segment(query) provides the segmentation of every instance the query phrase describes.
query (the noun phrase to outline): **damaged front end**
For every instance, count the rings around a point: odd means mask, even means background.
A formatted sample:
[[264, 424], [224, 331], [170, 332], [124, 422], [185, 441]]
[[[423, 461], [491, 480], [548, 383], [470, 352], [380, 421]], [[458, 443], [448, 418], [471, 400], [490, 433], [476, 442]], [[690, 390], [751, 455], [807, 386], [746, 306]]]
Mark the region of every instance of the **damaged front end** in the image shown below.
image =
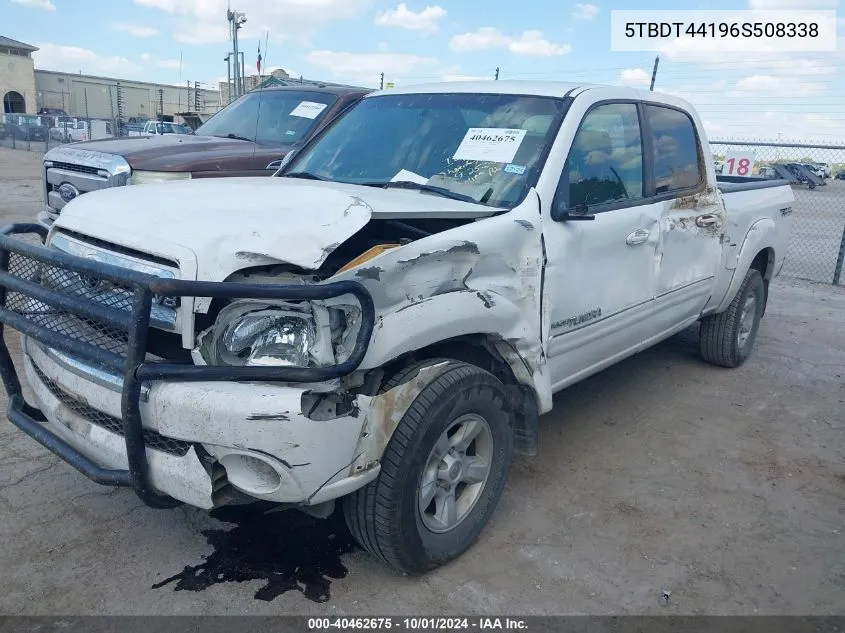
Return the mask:
[[[0, 237], [0, 323], [14, 328], [35, 346], [99, 369], [105, 376], [121, 376], [119, 418], [103, 414], [119, 423], [113, 430], [125, 441], [125, 468], [104, 465], [81, 450], [66, 436], [81, 408], [70, 402], [86, 403], [91, 394], [64, 394], [63, 409], [71, 412], [52, 421], [62, 428], [52, 431], [43, 412], [25, 400], [16, 369], [4, 340], [0, 341], [0, 373], [9, 396], [8, 415], [11, 422], [97, 483], [132, 488], [147, 504], [164, 508], [174, 502], [150, 481], [146, 441], [151, 431], [142, 424], [142, 405], [144, 386], [156, 381], [167, 387], [189, 383], [321, 383], [342, 377], [357, 369], [365, 355], [376, 319], [371, 294], [358, 282], [280, 285], [165, 279], [65, 253], [16, 236], [37, 233], [43, 241], [47, 234], [41, 226], [20, 223], [4, 228]], [[153, 355], [148, 347], [153, 298], [203, 297], [231, 302], [217, 317], [221, 336], [208, 339], [220, 345], [206, 353], [223, 362], [214, 365], [169, 361]], [[120, 302], [101, 302], [102, 285], [120, 289]], [[340, 298], [355, 309], [317, 307], [317, 302]], [[39, 389], [57, 382], [47, 376], [37, 376]], [[166, 415], [159, 416], [158, 433], [167, 436]], [[333, 336], [332, 320], [346, 333]], [[89, 441], [94, 433], [86, 426], [85, 437], [73, 439]], [[155, 402], [145, 403], [147, 413]], [[180, 418], [188, 412], [174, 412]]]

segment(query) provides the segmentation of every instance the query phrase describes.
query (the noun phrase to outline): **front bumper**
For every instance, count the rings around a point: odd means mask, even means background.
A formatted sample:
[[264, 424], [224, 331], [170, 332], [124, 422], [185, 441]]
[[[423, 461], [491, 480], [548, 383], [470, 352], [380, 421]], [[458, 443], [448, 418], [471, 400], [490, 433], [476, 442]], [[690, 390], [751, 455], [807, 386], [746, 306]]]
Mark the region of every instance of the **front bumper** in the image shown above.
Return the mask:
[[[351, 373], [364, 357], [374, 324], [373, 301], [360, 283], [348, 282], [307, 286], [233, 284], [162, 279], [81, 258], [11, 236], [23, 233], [47, 234], [40, 225], [19, 224], [0, 229], [0, 333], [6, 323], [24, 335], [26, 375], [35, 393], [37, 406], [27, 404], [5, 340], [0, 336], [0, 373], [9, 396], [9, 421], [93, 480], [101, 484], [130, 487], [150, 506], [169, 507], [177, 500], [209, 508], [223, 484], [230, 483], [254, 497], [294, 503], [318, 503], [365, 484], [376, 469], [363, 469], [348, 477], [363, 423], [355, 402], [349, 414], [317, 422], [301, 414], [304, 389], [289, 385], [296, 382], [319, 383]], [[352, 352], [345, 362], [322, 368], [201, 366], [150, 361], [146, 346], [153, 295], [161, 297], [208, 297], [313, 300], [352, 295], [361, 306], [361, 320]], [[131, 290], [131, 306], [106, 306], [87, 296], [84, 284], [77, 291], [53, 289], [43, 281], [59, 273], [106, 282]], [[87, 340], [67, 325], [69, 316], [86, 324], [85, 330], [123, 332], [122, 347], [104, 343], [104, 337]], [[219, 471], [221, 464], [228, 475], [222, 485]], [[178, 450], [161, 450], [172, 443]]]

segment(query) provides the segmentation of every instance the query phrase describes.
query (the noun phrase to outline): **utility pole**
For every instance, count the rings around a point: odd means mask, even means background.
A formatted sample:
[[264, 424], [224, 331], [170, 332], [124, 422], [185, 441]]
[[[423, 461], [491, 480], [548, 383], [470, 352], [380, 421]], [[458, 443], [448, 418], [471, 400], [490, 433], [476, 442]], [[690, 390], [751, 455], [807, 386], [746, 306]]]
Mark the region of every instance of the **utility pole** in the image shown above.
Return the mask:
[[493, 79], [498, 80], [499, 78], [500, 69], [498, 66], [495, 70], [495, 78]]
[[224, 59], [227, 63], [227, 106], [232, 100], [232, 88], [231, 65], [231, 61], [232, 53], [227, 53], [227, 55]]
[[384, 75], [383, 71], [380, 75], [380, 89], [383, 89], [384, 87]]
[[655, 58], [651, 80], [650, 87], [649, 91], [653, 91], [655, 83], [659, 62], [659, 55], [655, 57]]
[[[238, 64], [239, 60], [238, 39], [238, 31], [247, 20], [246, 14], [228, 8], [227, 13], [227, 18], [230, 24], [235, 62], [235, 83], [236, 97], [240, 97], [243, 92], [243, 61], [240, 66]], [[240, 56], [242, 60], [242, 54]]]
[[246, 90], [245, 71], [244, 52], [240, 52], [240, 72], [241, 84], [240, 93], [241, 95], [245, 94]]
[[118, 130], [117, 136], [123, 136], [123, 126], [124, 104], [121, 82], [116, 82], [116, 89], [117, 115], [118, 122], [117, 126]]

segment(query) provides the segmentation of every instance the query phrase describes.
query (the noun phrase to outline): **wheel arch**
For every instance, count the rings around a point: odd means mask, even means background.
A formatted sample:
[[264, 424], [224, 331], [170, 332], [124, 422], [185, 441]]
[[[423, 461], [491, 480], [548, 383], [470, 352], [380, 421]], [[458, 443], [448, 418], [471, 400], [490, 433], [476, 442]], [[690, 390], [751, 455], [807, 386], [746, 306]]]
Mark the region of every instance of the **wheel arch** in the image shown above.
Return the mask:
[[[376, 380], [369, 380], [371, 394], [377, 399], [381, 397], [378, 393], [382, 386], [390, 383], [392, 379], [414, 365], [426, 366], [426, 361], [431, 361], [432, 366], [444, 360], [462, 362], [484, 369], [502, 382], [514, 412], [514, 439], [516, 452], [527, 455], [535, 455], [538, 449], [540, 398], [532, 372], [513, 344], [497, 336], [486, 333], [476, 333], [453, 337], [404, 353], [381, 366]], [[384, 394], [394, 407], [399, 406], [406, 410], [423, 386], [409, 384], [422, 372], [408, 372], [403, 381]], [[390, 417], [395, 422], [405, 412], [393, 409]], [[412, 395], [398, 398], [395, 393], [402, 390]]]

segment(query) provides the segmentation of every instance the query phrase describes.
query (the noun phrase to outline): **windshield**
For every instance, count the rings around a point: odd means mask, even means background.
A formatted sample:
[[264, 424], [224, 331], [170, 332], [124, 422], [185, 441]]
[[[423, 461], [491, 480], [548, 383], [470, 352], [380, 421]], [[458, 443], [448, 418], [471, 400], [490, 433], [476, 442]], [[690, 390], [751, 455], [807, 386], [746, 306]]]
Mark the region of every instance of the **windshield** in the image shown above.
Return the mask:
[[196, 130], [196, 135], [205, 135], [235, 138], [252, 141], [261, 145], [276, 146], [293, 144], [305, 138], [337, 99], [336, 95], [303, 91], [277, 90], [267, 90], [248, 93], [225, 108]]
[[157, 122], [155, 125], [155, 130], [157, 134], [190, 134], [191, 130], [189, 127], [183, 124], [179, 124], [168, 122]]
[[409, 94], [381, 96], [364, 99], [337, 122], [285, 170], [286, 174], [307, 173], [321, 179], [347, 183], [390, 186], [391, 182], [409, 182], [458, 194], [489, 206], [514, 207], [536, 182], [546, 151], [557, 132], [564, 109], [564, 100], [537, 96], [477, 94]]

